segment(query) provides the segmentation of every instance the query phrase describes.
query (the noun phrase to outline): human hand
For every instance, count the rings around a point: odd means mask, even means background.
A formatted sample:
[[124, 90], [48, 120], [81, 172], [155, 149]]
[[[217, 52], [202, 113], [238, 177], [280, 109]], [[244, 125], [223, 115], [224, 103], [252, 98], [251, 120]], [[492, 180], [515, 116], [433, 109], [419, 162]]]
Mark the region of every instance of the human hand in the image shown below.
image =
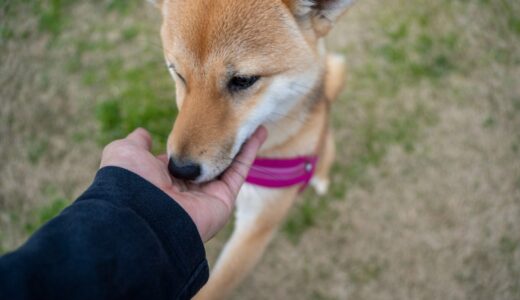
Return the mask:
[[182, 181], [171, 177], [168, 171], [166, 155], [154, 156], [150, 151], [152, 142], [150, 134], [146, 130], [139, 128], [129, 134], [126, 138], [112, 142], [104, 148], [102, 156], [100, 168], [107, 166], [117, 166], [128, 170], [144, 178], [174, 199], [188, 214], [194, 222], [203, 241], [207, 241], [215, 235], [227, 222], [231, 216], [239, 190], [244, 182], [249, 170], [258, 150], [267, 137], [267, 131], [264, 127], [260, 126], [245, 144], [228, 169], [218, 178], [212, 181], [200, 184]]

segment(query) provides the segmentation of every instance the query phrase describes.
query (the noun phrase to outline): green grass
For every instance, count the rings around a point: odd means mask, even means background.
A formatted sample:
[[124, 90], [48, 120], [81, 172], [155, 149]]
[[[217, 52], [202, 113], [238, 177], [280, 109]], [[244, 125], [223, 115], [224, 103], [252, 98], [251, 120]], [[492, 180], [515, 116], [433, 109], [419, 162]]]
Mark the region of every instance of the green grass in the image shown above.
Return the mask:
[[[52, 0], [35, 3], [32, 10], [39, 16], [40, 35], [51, 35], [48, 51], [52, 52], [61, 47], [73, 44], [73, 51], [65, 66], [64, 71], [81, 78], [81, 82], [86, 88], [97, 91], [99, 97], [92, 112], [99, 128], [95, 136], [101, 146], [125, 136], [138, 127], [144, 127], [150, 131], [154, 140], [154, 152], [164, 152], [166, 148], [165, 142], [177, 113], [175, 106], [174, 89], [173, 83], [161, 58], [159, 49], [151, 47], [144, 48], [139, 60], [133, 60], [131, 65], [117, 54], [125, 51], [124, 47], [133, 47], [132, 43], [138, 35], [147, 31], [146, 25], [136, 22], [120, 31], [118, 39], [109, 39], [111, 30], [102, 24], [90, 24], [89, 34], [78, 37], [70, 37], [65, 32], [74, 30], [75, 22], [64, 17], [74, 8], [75, 1]], [[21, 225], [27, 234], [31, 234], [41, 226], [61, 212], [71, 202], [60, 196], [57, 190], [45, 191], [48, 199], [43, 206], [34, 208], [29, 214], [28, 221]], [[135, 8], [136, 4], [128, 1], [113, 0], [104, 2], [105, 13], [114, 15], [121, 19]], [[34, 139], [27, 151], [27, 158], [32, 164], [36, 164], [47, 153], [48, 142]], [[91, 136], [87, 131], [77, 130], [70, 139], [80, 143]], [[7, 39], [14, 35], [6, 27], [2, 27], [2, 38]], [[96, 63], [84, 63], [88, 57], [98, 57]], [[117, 55], [105, 55], [113, 52]]]
[[[102, 14], [104, 19], [114, 18], [119, 27], [116, 29], [108, 23], [88, 23], [82, 34], [67, 34], [79, 30], [78, 26], [86, 26], [75, 22], [72, 12], [80, 1], [44, 0], [30, 4], [34, 15], [38, 18], [38, 35], [51, 37], [48, 42], [48, 52], [52, 53], [62, 48], [73, 49], [61, 57], [65, 62], [63, 71], [81, 77], [81, 83], [99, 96], [91, 101], [96, 103], [90, 108], [100, 128], [97, 139], [101, 145], [125, 136], [137, 127], [144, 127], [150, 131], [154, 140], [154, 152], [164, 152], [166, 139], [177, 113], [174, 95], [174, 84], [164, 64], [158, 38], [157, 28], [135, 20], [127, 25], [119, 26], [128, 15], [133, 12], [138, 5], [137, 1], [113, 0], [96, 0], [99, 5], [98, 13]], [[45, 144], [36, 143], [28, 151], [28, 156], [31, 162], [36, 163], [45, 150]], [[137, 35], [152, 35], [152, 29], [155, 39], [144, 46], [142, 44], [134, 45]], [[15, 34], [6, 26], [2, 26], [0, 31], [2, 39], [9, 39]], [[84, 139], [84, 133], [76, 133], [74, 140]], [[126, 55], [137, 46], [143, 51]]]
[[[410, 86], [415, 86], [421, 83], [437, 86], [442, 84], [444, 78], [457, 71], [454, 60], [457, 54], [458, 37], [454, 32], [434, 34], [429, 31], [433, 16], [424, 13], [403, 16], [404, 21], [400, 23], [390, 19], [385, 14], [379, 18], [381, 40], [380, 45], [367, 50], [368, 56], [364, 63], [351, 70], [350, 78], [347, 89], [339, 101], [346, 102], [362, 109], [364, 118], [352, 128], [354, 145], [339, 140], [337, 144], [339, 158], [332, 169], [331, 176], [332, 180], [328, 196], [320, 197], [311, 192], [306, 193], [291, 213], [282, 230], [291, 241], [298, 242], [305, 231], [315, 225], [320, 218], [329, 218], [334, 217], [328, 205], [331, 201], [344, 199], [348, 190], [362, 183], [369, 168], [378, 166], [382, 161], [391, 147], [401, 147], [405, 153], [414, 153], [415, 144], [420, 137], [422, 128], [435, 124], [437, 117], [420, 99], [414, 100], [412, 108], [405, 108], [401, 102], [392, 98], [399, 97], [400, 92]], [[345, 115], [335, 116], [333, 124], [339, 127], [347, 126]], [[349, 159], [345, 159], [345, 153], [340, 150], [345, 147], [355, 148]], [[381, 116], [380, 111], [394, 102], [387, 114]]]
[[[413, 153], [423, 128], [435, 122], [436, 116], [418, 99], [410, 110], [400, 107], [398, 100], [395, 108], [389, 115], [382, 118], [377, 112], [407, 87], [425, 84], [442, 87], [445, 79], [454, 74], [463, 74], [465, 65], [459, 61], [464, 55], [464, 42], [457, 33], [458, 28], [436, 31], [436, 20], [444, 11], [437, 10], [440, 4], [429, 7], [405, 10], [397, 21], [395, 11], [379, 15], [377, 22], [380, 35], [374, 45], [369, 45], [366, 59], [352, 70], [347, 90], [339, 101], [345, 101], [361, 108], [364, 117], [352, 130], [353, 139], [357, 143], [348, 160], [342, 159], [335, 164], [332, 170], [332, 181], [329, 193], [326, 197], [318, 197], [309, 188], [291, 213], [283, 228], [286, 237], [297, 243], [306, 230], [316, 225], [321, 218], [332, 218], [336, 217], [330, 209], [330, 201], [344, 200], [349, 189], [362, 183], [368, 170], [379, 165], [383, 161], [391, 147], [400, 147], [407, 153]], [[75, 23], [66, 17], [78, 1], [47, 0], [33, 3], [33, 14], [37, 16], [40, 33], [55, 37], [52, 47], [71, 46], [74, 53], [67, 58], [64, 71], [81, 77], [81, 83], [98, 94], [91, 109], [99, 128], [96, 139], [102, 145], [126, 135], [137, 127], [147, 128], [153, 135], [155, 153], [164, 151], [166, 139], [177, 113], [175, 106], [173, 83], [162, 61], [160, 49], [151, 47], [133, 57], [115, 55], [134, 45], [136, 37], [153, 33], [137, 21], [118, 30], [118, 39], [107, 38], [112, 31], [107, 24], [90, 24], [89, 30], [96, 34], [74, 37], [64, 37], [67, 31], [73, 31]], [[30, 232], [61, 211], [68, 202], [62, 197], [54, 195], [49, 197], [48, 204], [35, 210], [32, 221], [24, 227]], [[503, 34], [520, 35], [520, 20], [513, 10], [508, 10], [508, 0], [501, 8], [490, 1], [481, 0], [481, 5], [486, 9], [501, 10], [506, 24]], [[102, 2], [104, 14], [121, 20], [135, 9], [136, 5], [134, 1], [112, 0]], [[36, 140], [27, 150], [27, 158], [33, 164], [37, 164], [47, 151], [47, 142]], [[494, 46], [489, 52], [493, 60], [504, 63], [511, 63], [511, 49]], [[379, 268], [360, 266], [353, 276], [352, 281], [365, 281], [364, 278], [377, 276]], [[1, 41], [18, 37], [16, 32], [9, 27], [2, 25], [0, 32]], [[90, 137], [86, 132], [76, 132], [71, 139], [81, 142]], [[482, 127], [491, 128], [496, 124], [493, 117], [483, 120]], [[334, 120], [336, 126], [346, 126], [343, 120]], [[519, 144], [514, 144], [511, 149], [518, 153]], [[346, 141], [339, 141], [338, 147], [346, 147]], [[92, 64], [87, 58], [96, 56], [97, 60]], [[515, 101], [514, 107], [520, 110], [520, 101]], [[506, 241], [502, 247], [507, 250], [510, 244]]]
[[10, 28], [4, 25], [0, 25], [0, 42], [6, 41], [14, 37], [14, 31]]
[[[305, 231], [315, 225], [319, 219], [330, 215], [329, 202], [335, 199], [344, 199], [349, 189], [362, 183], [369, 168], [378, 166], [385, 157], [390, 147], [399, 146], [407, 153], [412, 153], [415, 149], [415, 144], [421, 137], [422, 128], [436, 124], [437, 116], [420, 99], [416, 99], [412, 109], [405, 109], [399, 100], [392, 100], [399, 97], [399, 93], [407, 88], [425, 84], [444, 90], [444, 85], [452, 74], [465, 75], [477, 62], [466, 58], [464, 44], [457, 32], [460, 28], [446, 27], [439, 30], [438, 26], [445, 14], [461, 13], [449, 3], [438, 2], [427, 5], [418, 5], [398, 12], [399, 19], [395, 19], [397, 11], [388, 10], [381, 13], [376, 21], [380, 32], [375, 44], [368, 47], [365, 61], [350, 71], [348, 87], [340, 101], [354, 102], [357, 108], [361, 107], [365, 118], [353, 128], [354, 135], [351, 139], [356, 141], [354, 154], [347, 160], [338, 160], [332, 169], [330, 192], [326, 197], [319, 198], [315, 195], [307, 193], [291, 214], [283, 229], [289, 239], [297, 242]], [[501, 33], [507, 35], [516, 34], [518, 16], [511, 11], [508, 1], [503, 1], [499, 4], [488, 1], [482, 1], [483, 9], [497, 10], [497, 14], [504, 14], [509, 20]], [[512, 63], [512, 50], [493, 45], [490, 50], [491, 62]], [[391, 100], [396, 103], [385, 116], [375, 112], [388, 105]], [[495, 126], [495, 119], [490, 116], [483, 121], [482, 126], [486, 128]], [[334, 122], [334, 126], [346, 126], [345, 117], [342, 113]], [[354, 147], [341, 141], [337, 147]], [[349, 49], [345, 49], [345, 54], [349, 56]]]
[[302, 202], [294, 208], [290, 216], [284, 224], [283, 231], [288, 239], [294, 243], [298, 243], [304, 231], [314, 226], [319, 216], [326, 212], [327, 204], [322, 198], [317, 197], [312, 193], [307, 192], [303, 198], [303, 199], [298, 200]]
[[359, 285], [366, 284], [374, 280], [377, 280], [381, 275], [384, 272], [386, 263], [375, 257], [371, 257], [366, 261], [352, 261], [349, 265], [348, 273], [352, 282]]
[[[282, 229], [282, 238], [296, 244], [299, 261], [286, 270], [270, 266], [277, 261], [266, 260], [262, 270], [282, 272], [279, 276], [291, 275], [300, 288], [291, 292], [296, 298], [337, 299], [348, 293], [352, 298], [371, 299], [383, 296], [419, 299], [456, 296], [471, 299], [520, 299], [519, 241], [516, 220], [511, 218], [520, 185], [520, 175], [515, 170], [514, 156], [520, 154], [520, 135], [514, 131], [520, 109], [520, 99], [515, 93], [519, 65], [520, 13], [517, 0], [462, 0], [414, 1], [396, 0], [387, 2], [362, 1], [346, 15], [340, 32], [346, 39], [337, 43], [347, 56], [348, 78], [345, 91], [334, 107], [333, 123], [337, 134], [337, 160], [331, 172], [332, 181], [328, 195], [319, 198], [310, 187], [296, 203]], [[145, 127], [153, 132], [155, 152], [161, 152], [176, 115], [173, 82], [165, 68], [158, 36], [158, 15], [148, 15], [143, 1], [105, 0], [80, 1], [76, 0], [11, 1], [0, 19], [0, 48], [12, 60], [2, 65], [8, 89], [21, 91], [7, 96], [2, 129], [15, 128], [1, 149], [15, 149], [7, 152], [0, 204], [0, 253], [14, 249], [28, 236], [59, 213], [87, 186], [92, 175], [96, 168], [102, 145], [139, 127]], [[276, 278], [258, 271], [241, 292], [253, 298], [258, 283], [269, 283]], [[425, 184], [421, 175], [430, 176], [429, 170], [451, 175], [461, 175], [460, 182], [446, 185], [442, 175]], [[278, 240], [270, 246], [271, 256], [286, 259], [287, 244]], [[471, 122], [471, 131], [460, 133], [470, 145], [459, 146], [456, 131]], [[19, 190], [17, 180], [27, 173], [31, 182]], [[272, 298], [287, 294], [274, 288]], [[444, 158], [447, 153], [454, 160], [452, 168]], [[413, 270], [428, 270], [418, 277]], [[230, 233], [222, 232], [217, 239], [221, 240]], [[12, 106], [17, 114], [5, 114]], [[488, 197], [496, 186], [498, 194]], [[460, 234], [472, 237], [467, 242]], [[448, 260], [437, 264], [439, 257]], [[438, 136], [445, 129], [448, 135]]]
[[506, 236], [504, 236], [500, 239], [499, 244], [499, 248], [501, 252], [505, 255], [509, 255], [512, 256], [518, 247], [519, 247], [520, 243], [519, 241]]
[[145, 63], [140, 66], [125, 70], [118, 62], [110, 65], [107, 80], [108, 84], [121, 87], [114, 95], [100, 101], [96, 107], [96, 118], [100, 125], [100, 143], [105, 144], [115, 139], [123, 137], [138, 127], [144, 127], [150, 131], [155, 142], [154, 147], [155, 152], [165, 151], [165, 142], [177, 113], [174, 102], [173, 93], [173, 83], [163, 66], [155, 63]]
[[123, 28], [122, 35], [124, 40], [126, 41], [130, 41], [134, 39], [139, 35], [140, 31], [141, 30], [137, 27], [135, 26], [131, 26], [124, 29]]
[[485, 128], [491, 128], [495, 126], [496, 124], [496, 120], [492, 116], [488, 116], [482, 123], [482, 126]]
[[[175, 96], [174, 84], [162, 59], [162, 54], [159, 44], [154, 40], [145, 45], [139, 45], [141, 51], [135, 53], [127, 51], [136, 47], [135, 43], [137, 35], [151, 35], [151, 29], [158, 40], [158, 32], [147, 24], [132, 22], [122, 27], [114, 35], [114, 30], [108, 23], [89, 24], [90, 28], [86, 30], [86, 34], [79, 36], [61, 35], [57, 34], [51, 45], [51, 51], [56, 48], [73, 46], [70, 55], [66, 56], [66, 72], [80, 77], [80, 82], [87, 88], [93, 91], [98, 95], [97, 99], [92, 99], [92, 114], [96, 119], [99, 129], [96, 138], [100, 145], [105, 145], [115, 139], [122, 138], [138, 127], [144, 127], [151, 132], [154, 143], [153, 152], [164, 152], [166, 148], [166, 140], [177, 114], [177, 110], [175, 106]], [[111, 0], [103, 2], [106, 8], [105, 14], [120, 19], [119, 24], [136, 6], [128, 1]], [[78, 132], [72, 137], [76, 140], [83, 140], [86, 134], [82, 132]], [[55, 22], [61, 22], [55, 13]]]
[[138, 6], [138, 2], [137, 1], [119, 0], [111, 0], [109, 1], [108, 2], [107, 7], [109, 11], [115, 11], [119, 13], [120, 14], [126, 14], [130, 13]]
[[[398, 91], [397, 83], [400, 87], [403, 84], [417, 84], [418, 81], [425, 80], [434, 80], [439, 79], [449, 74], [457, 68], [454, 59], [454, 52], [457, 48], [458, 44], [458, 38], [455, 32], [435, 34], [426, 29], [419, 30], [421, 33], [409, 34], [409, 27], [420, 22], [422, 16], [418, 15], [415, 23], [403, 23], [393, 30], [390, 29], [385, 32], [386, 37], [381, 45], [373, 49], [374, 60], [380, 62], [377, 66], [377, 72], [395, 78], [387, 83], [393, 88], [389, 91]], [[389, 25], [385, 21], [381, 21], [382, 29]], [[426, 23], [429, 21], [421, 21]]]
[[[80, 1], [45, 0], [26, 4], [17, 4], [9, 9], [16, 12], [18, 6], [29, 5], [33, 14], [38, 18], [38, 35], [52, 37], [48, 43], [49, 54], [57, 51], [62, 48], [72, 48], [72, 51], [61, 56], [65, 61], [63, 72], [81, 77], [82, 84], [93, 91], [99, 96], [91, 101], [96, 103], [89, 108], [96, 119], [100, 129], [96, 137], [101, 146], [115, 139], [122, 138], [138, 127], [144, 127], [150, 131], [154, 140], [154, 152], [164, 152], [166, 139], [178, 112], [175, 106], [174, 84], [164, 64], [158, 38], [157, 28], [135, 21], [116, 29], [108, 23], [89, 23], [87, 29], [82, 29], [84, 33], [71, 35], [67, 33], [77, 31], [81, 25], [76, 23], [71, 19], [73, 10]], [[116, 0], [96, 0], [99, 4], [98, 12], [103, 15], [104, 19], [115, 18], [118, 25], [139, 5], [136, 1]], [[45, 143], [37, 141], [28, 149], [27, 157], [34, 165], [47, 150]], [[142, 49], [140, 53], [124, 55], [136, 46], [134, 40], [139, 35], [151, 35], [152, 31], [156, 38], [143, 47], [138, 45]], [[6, 25], [2, 25], [0, 32], [2, 40], [10, 39], [16, 34]], [[77, 141], [85, 139], [85, 133], [79, 132], [72, 138]], [[115, 32], [118, 38], [113, 38]]]
[[30, 163], [34, 165], [38, 163], [38, 162], [48, 150], [48, 142], [47, 140], [34, 138], [32, 143], [31, 143], [27, 149], [27, 157]]
[[[166, 148], [166, 140], [177, 114], [174, 84], [163, 61], [157, 26], [131, 16], [135, 8], [149, 4], [120, 0], [94, 0], [97, 4], [84, 6], [80, 1], [56, 0], [44, 0], [27, 2], [13, 2], [1, 7], [8, 19], [0, 21], [0, 48], [6, 42], [32, 40], [44, 42], [43, 52], [38, 54], [50, 61], [54, 60], [53, 64], [42, 69], [38, 76], [43, 90], [58, 86], [60, 82], [54, 82], [54, 73], [66, 74], [67, 80], [73, 85], [81, 84], [81, 90], [88, 90], [88, 99], [81, 99], [81, 93], [71, 93], [79, 99], [70, 99], [71, 103], [79, 105], [82, 114], [88, 114], [94, 121], [87, 126], [75, 125], [68, 138], [70, 142], [79, 145], [88, 140], [96, 139], [101, 147], [114, 139], [122, 138], [137, 127], [144, 127], [150, 131], [154, 140], [154, 153], [164, 152]], [[70, 189], [62, 187], [51, 193], [44, 191], [36, 206], [27, 208], [21, 207], [9, 214], [10, 223], [17, 224], [22, 235], [28, 235], [57, 214], [69, 203]], [[49, 140], [30, 135], [24, 151], [24, 157], [30, 165], [41, 165], [44, 157], [55, 150]], [[24, 23], [35, 25], [17, 27], [20, 17], [33, 21]], [[87, 18], [75, 15], [79, 6]], [[107, 22], [90, 22], [92, 15]], [[12, 124], [14, 120], [12, 115], [7, 115], [6, 124]], [[5, 235], [0, 235], [0, 246], [4, 245]], [[138, 36], [148, 38], [148, 42], [142, 43]], [[94, 134], [92, 134], [93, 123], [97, 125]], [[62, 93], [65, 98], [70, 94]]]
[[66, 13], [64, 13], [65, 8], [64, 6], [65, 2], [61, 0], [50, 0], [46, 1], [40, 1], [34, 2], [34, 8], [35, 14], [39, 15], [39, 20], [38, 24], [41, 31], [48, 32], [55, 36], [57, 36], [61, 31], [66, 21]]
[[[69, 13], [72, 5], [79, 3], [81, 1], [59, 0], [43, 0], [41, 1], [36, 1], [32, 2], [33, 6], [33, 13], [39, 17], [38, 24], [38, 28], [43, 32], [50, 33], [52, 36], [57, 37], [65, 30], [65, 27], [73, 25], [73, 20], [70, 20]], [[96, 0], [100, 5], [105, 5], [107, 12], [115, 12], [121, 15], [127, 14], [133, 11], [137, 5], [137, 1], [117, 0], [110, 0], [106, 1]]]
[[387, 121], [379, 126], [371, 116], [361, 124], [356, 132], [361, 142], [355, 156], [348, 161], [341, 160], [336, 162], [332, 169], [331, 175], [332, 181], [328, 195], [320, 197], [309, 189], [291, 213], [282, 230], [290, 240], [297, 243], [306, 230], [315, 225], [319, 218], [328, 218], [335, 217], [329, 206], [330, 201], [344, 200], [348, 189], [360, 183], [369, 168], [378, 166], [391, 146], [395, 145], [402, 147], [404, 151], [409, 153], [414, 151], [414, 144], [419, 137], [421, 128], [435, 120], [419, 105], [416, 110]]
[[[48, 184], [42, 188], [41, 193], [46, 199], [43, 204], [33, 207], [21, 225], [24, 229], [27, 235], [31, 235], [42, 226], [63, 211], [71, 202], [71, 201], [62, 195], [63, 191], [58, 187], [52, 184]], [[15, 216], [15, 222], [19, 222], [23, 221]]]
[[27, 234], [30, 235], [50, 220], [59, 214], [63, 209], [69, 205], [70, 201], [64, 198], [60, 197], [56, 197], [51, 200], [48, 204], [40, 208], [36, 208], [32, 211], [30, 219], [24, 226], [24, 228]]

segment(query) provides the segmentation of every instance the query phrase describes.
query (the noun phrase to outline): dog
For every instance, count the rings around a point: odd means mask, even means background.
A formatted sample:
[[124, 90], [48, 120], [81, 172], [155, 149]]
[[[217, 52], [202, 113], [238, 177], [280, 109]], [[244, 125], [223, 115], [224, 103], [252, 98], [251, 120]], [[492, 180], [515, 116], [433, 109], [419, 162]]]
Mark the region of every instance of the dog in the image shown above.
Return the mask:
[[[348, 10], [354, 0], [157, 0], [153, 3], [160, 9], [163, 20], [160, 32], [167, 66], [176, 84], [176, 100], [179, 112], [167, 141], [167, 150], [170, 171], [174, 177], [200, 184], [218, 177], [231, 163], [244, 143], [259, 125], [265, 125], [270, 135], [260, 150], [258, 160], [267, 159], [271, 166], [255, 166], [259, 183], [252, 178], [241, 188], [236, 205], [234, 232], [222, 251], [206, 285], [196, 294], [196, 299], [222, 299], [227, 297], [259, 260], [277, 228], [286, 216], [302, 188], [310, 182], [319, 194], [325, 194], [329, 184], [328, 173], [335, 156], [334, 142], [328, 119], [331, 104], [341, 91], [345, 76], [344, 57], [326, 52], [323, 39], [340, 16]], [[289, 169], [305, 175], [300, 178], [283, 178], [290, 175]], [[260, 182], [264, 180], [276, 185], [285, 179], [291, 183], [274, 187]]]

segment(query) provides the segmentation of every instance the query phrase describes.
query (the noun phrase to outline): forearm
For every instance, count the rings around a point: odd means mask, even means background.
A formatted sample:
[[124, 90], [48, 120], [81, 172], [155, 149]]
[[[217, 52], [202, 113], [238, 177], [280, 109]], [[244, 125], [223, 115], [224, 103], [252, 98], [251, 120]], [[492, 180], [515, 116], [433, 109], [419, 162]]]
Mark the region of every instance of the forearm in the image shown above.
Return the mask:
[[188, 215], [170, 197], [142, 178], [121, 168], [108, 167], [99, 171], [93, 184], [80, 198], [37, 232], [17, 251], [0, 258], [0, 299], [32, 298], [103, 299], [189, 299], [208, 279], [208, 269], [203, 246], [196, 228]]

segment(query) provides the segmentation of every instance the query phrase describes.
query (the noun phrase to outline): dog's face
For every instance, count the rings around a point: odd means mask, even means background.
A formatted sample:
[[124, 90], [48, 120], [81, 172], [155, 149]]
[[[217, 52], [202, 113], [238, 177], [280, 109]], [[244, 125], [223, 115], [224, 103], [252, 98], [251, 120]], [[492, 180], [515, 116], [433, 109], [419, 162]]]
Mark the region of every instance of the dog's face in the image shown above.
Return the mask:
[[332, 15], [324, 15], [319, 12], [334, 12], [338, 17], [350, 1], [329, 0], [321, 1], [295, 0], [165, 0], [158, 4], [163, 14], [161, 36], [167, 65], [176, 83], [176, 96], [179, 113], [168, 140], [169, 168], [173, 175], [179, 178], [201, 182], [213, 179], [228, 167], [244, 142], [260, 124], [272, 122], [288, 113], [313, 87], [321, 73], [321, 66], [317, 63], [320, 53], [317, 41], [326, 32], [333, 19]]

